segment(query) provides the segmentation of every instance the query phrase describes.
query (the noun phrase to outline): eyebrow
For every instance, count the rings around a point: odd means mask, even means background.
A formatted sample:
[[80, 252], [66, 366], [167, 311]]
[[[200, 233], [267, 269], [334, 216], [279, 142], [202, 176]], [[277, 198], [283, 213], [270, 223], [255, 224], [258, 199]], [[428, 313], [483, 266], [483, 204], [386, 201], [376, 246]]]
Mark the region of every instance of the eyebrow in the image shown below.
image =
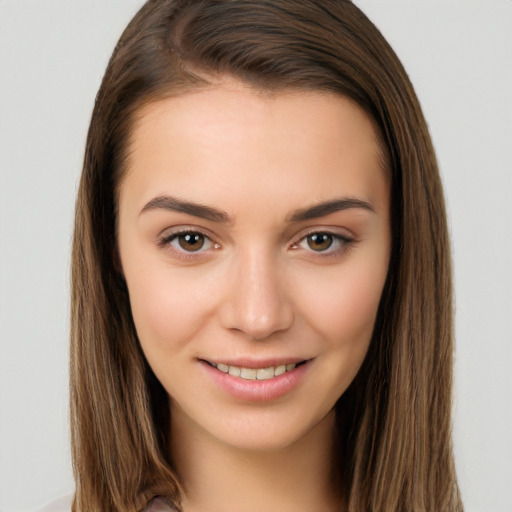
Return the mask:
[[[160, 209], [180, 212], [207, 220], [224, 224], [233, 224], [235, 219], [226, 212], [213, 207], [165, 195], [156, 197], [149, 201], [142, 209], [140, 213], [141, 214], [147, 211]], [[351, 209], [363, 209], [374, 213], [375, 211], [372, 205], [368, 202], [354, 198], [340, 198], [327, 201], [294, 211], [285, 218], [289, 222], [297, 222], [309, 220], [321, 217], [340, 211]]]
[[140, 214], [150, 210], [156, 210], [161, 209], [185, 213], [197, 217], [215, 222], [226, 224], [233, 224], [233, 218], [226, 212], [212, 207], [197, 203], [168, 196], [158, 196], [148, 202], [142, 209]]
[[351, 209], [363, 209], [375, 213], [373, 206], [368, 202], [354, 198], [339, 198], [320, 203], [312, 206], [297, 210], [288, 216], [287, 220], [291, 222], [296, 222], [314, 219], [325, 216], [340, 211]]

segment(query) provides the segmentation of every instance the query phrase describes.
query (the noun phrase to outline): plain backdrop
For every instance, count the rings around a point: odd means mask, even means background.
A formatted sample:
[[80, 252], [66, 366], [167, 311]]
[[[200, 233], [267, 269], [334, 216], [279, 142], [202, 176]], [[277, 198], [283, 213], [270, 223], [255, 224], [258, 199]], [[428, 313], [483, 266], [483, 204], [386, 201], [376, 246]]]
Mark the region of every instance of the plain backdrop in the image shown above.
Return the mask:
[[[73, 489], [68, 433], [67, 390], [69, 254], [74, 199], [90, 113], [106, 63], [120, 33], [142, 2], [138, 0], [0, 0], [0, 511], [20, 512]], [[415, 86], [431, 130], [445, 186], [453, 241], [456, 293], [456, 345], [454, 436], [457, 469], [467, 512], [512, 512], [512, 371], [512, 216], [510, 210], [512, 175], [512, 0], [355, 0], [389, 40], [406, 67]]]

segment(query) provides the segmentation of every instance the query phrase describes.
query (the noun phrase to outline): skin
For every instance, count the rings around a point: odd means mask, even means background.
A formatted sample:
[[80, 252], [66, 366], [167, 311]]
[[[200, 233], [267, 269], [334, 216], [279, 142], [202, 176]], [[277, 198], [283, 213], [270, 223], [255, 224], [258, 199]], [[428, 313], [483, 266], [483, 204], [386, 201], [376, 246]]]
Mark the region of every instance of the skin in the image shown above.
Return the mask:
[[[331, 458], [334, 421], [333, 406], [355, 376], [367, 352], [388, 267], [390, 250], [389, 179], [379, 148], [377, 132], [370, 118], [350, 100], [330, 93], [289, 91], [267, 96], [228, 78], [211, 87], [152, 103], [141, 112], [132, 136], [128, 166], [119, 190], [119, 252], [140, 344], [152, 369], [168, 393], [171, 410], [172, 457], [186, 488], [184, 511], [230, 512], [340, 510]], [[240, 361], [308, 360], [294, 388], [275, 399], [259, 401], [240, 399], [218, 387], [208, 362]], [[228, 219], [204, 218], [196, 212], [174, 211], [163, 195], [221, 210]], [[351, 200], [350, 207], [305, 219], [295, 218], [298, 211], [340, 198]], [[314, 243], [313, 234], [328, 233], [324, 242]], [[197, 243], [187, 244], [186, 233], [197, 237]]]

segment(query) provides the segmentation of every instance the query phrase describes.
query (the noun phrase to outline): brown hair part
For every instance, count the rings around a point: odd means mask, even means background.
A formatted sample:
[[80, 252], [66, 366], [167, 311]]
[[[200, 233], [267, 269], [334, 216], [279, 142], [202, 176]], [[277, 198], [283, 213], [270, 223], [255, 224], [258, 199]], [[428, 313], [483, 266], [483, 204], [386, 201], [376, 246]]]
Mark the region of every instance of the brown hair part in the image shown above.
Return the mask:
[[142, 509], [152, 496], [163, 495], [180, 507], [181, 484], [168, 457], [169, 411], [167, 395], [144, 359], [132, 320], [127, 289], [116, 261], [116, 193], [123, 175], [131, 133], [143, 105], [166, 96], [208, 86], [210, 81], [227, 74], [268, 93], [291, 89], [328, 91], [351, 98], [369, 114], [380, 130], [387, 157], [392, 186], [392, 258], [369, 351], [358, 376], [337, 403], [339, 453], [332, 454], [343, 476], [343, 491], [349, 512], [457, 512], [462, 510], [453, 461], [451, 438], [451, 404], [453, 337], [451, 266], [447, 223], [441, 183], [427, 126], [410, 82], [398, 58], [374, 25], [349, 0], [149, 0], [128, 25], [113, 53], [96, 99], [88, 136], [82, 176], [76, 206], [72, 261], [71, 345], [70, 381], [72, 451], [76, 488], [73, 512], [134, 512]]

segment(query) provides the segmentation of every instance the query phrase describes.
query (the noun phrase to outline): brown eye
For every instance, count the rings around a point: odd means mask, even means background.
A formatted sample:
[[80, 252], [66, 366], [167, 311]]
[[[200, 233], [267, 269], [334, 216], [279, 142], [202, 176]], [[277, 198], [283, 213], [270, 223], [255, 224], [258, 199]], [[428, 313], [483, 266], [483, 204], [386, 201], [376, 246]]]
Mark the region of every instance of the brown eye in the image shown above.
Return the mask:
[[188, 258], [199, 257], [203, 254], [220, 248], [220, 245], [213, 242], [209, 236], [199, 231], [189, 230], [182, 230], [163, 236], [159, 241], [159, 246], [167, 252], [169, 256], [181, 258]]
[[333, 235], [326, 233], [314, 233], [306, 237], [308, 247], [314, 251], [317, 252], [325, 251], [331, 247], [333, 243]]
[[205, 243], [205, 238], [204, 234], [191, 232], [187, 233], [180, 234], [176, 236], [180, 248], [187, 252], [194, 252], [198, 251], [202, 249]]

